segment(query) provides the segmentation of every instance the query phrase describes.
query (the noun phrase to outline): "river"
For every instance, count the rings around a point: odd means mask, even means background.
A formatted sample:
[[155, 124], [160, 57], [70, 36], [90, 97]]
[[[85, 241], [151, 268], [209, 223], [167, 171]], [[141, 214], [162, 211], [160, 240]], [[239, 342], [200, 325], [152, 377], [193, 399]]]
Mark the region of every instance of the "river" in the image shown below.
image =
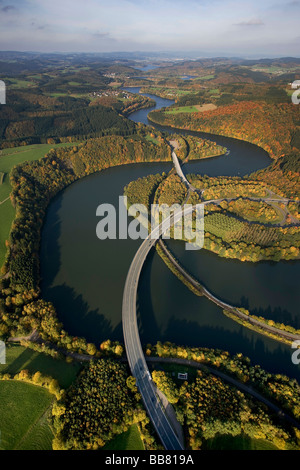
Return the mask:
[[[153, 173], [160, 173], [171, 168], [170, 163], [151, 163], [115, 167], [85, 178], [71, 185], [54, 199], [48, 208], [42, 236], [41, 253], [42, 294], [44, 298], [53, 302], [66, 329], [73, 335], [84, 336], [97, 344], [108, 338], [123, 341], [121, 315], [123, 290], [128, 269], [140, 242], [131, 240], [98, 240], [95, 232], [97, 206], [102, 203], [110, 203], [116, 206], [126, 184], [135, 179]], [[291, 362], [291, 348], [243, 327], [223, 315], [221, 309], [207, 299], [195, 297], [168, 269], [153, 249], [143, 269], [139, 286], [138, 313], [142, 343], [154, 343], [159, 340], [175, 342], [182, 345], [213, 347], [236, 353], [240, 352], [249, 357], [253, 364], [258, 363], [267, 370], [283, 373], [300, 380], [300, 368]], [[190, 252], [184, 251], [184, 244], [172, 240], [170, 247], [185, 266], [215, 294], [226, 301], [249, 308], [254, 313], [270, 315], [276, 320], [283, 320], [300, 328], [298, 279], [300, 272], [300, 262], [260, 263], [243, 263], [236, 260], [226, 260], [204, 250]], [[262, 149], [243, 141], [200, 133], [196, 133], [227, 147], [230, 151], [229, 155], [188, 163], [184, 171], [212, 175], [246, 175], [271, 163], [269, 157]], [[138, 111], [130, 116], [133, 121], [148, 124], [149, 109]], [[172, 101], [148, 95], [156, 100], [156, 108], [170, 105]], [[128, 88], [134, 93], [140, 89]]]

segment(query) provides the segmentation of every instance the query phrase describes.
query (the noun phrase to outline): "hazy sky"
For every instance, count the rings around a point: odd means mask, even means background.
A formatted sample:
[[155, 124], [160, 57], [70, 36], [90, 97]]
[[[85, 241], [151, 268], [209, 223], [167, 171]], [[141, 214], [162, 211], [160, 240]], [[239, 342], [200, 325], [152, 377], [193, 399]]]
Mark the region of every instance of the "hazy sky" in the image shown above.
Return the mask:
[[233, 0], [53, 0], [0, 0], [0, 50], [8, 50], [54, 52], [97, 52], [130, 51], [199, 51], [204, 54], [218, 55], [224, 53], [245, 56], [249, 55], [266, 56], [300, 56], [300, 30], [299, 25], [300, 1], [266, 0], [239, 1]]

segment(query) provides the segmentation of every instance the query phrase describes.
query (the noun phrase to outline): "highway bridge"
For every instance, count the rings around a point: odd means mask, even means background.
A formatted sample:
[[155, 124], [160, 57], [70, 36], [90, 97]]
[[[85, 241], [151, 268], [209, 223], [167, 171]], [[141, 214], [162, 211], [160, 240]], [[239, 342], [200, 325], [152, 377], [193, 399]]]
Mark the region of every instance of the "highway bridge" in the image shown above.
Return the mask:
[[195, 188], [187, 179], [183, 171], [178, 158], [174, 150], [172, 152], [172, 156], [173, 164], [177, 174], [181, 179], [184, 184], [185, 184], [189, 191], [197, 192], [200, 196], [201, 197], [202, 197], [204, 190], [198, 189]]
[[[173, 225], [183, 217], [193, 211], [195, 207], [189, 206], [188, 210], [179, 209], [160, 224], [156, 226], [142, 243], [137, 252], [130, 266], [124, 288], [122, 310], [122, 318], [124, 341], [128, 361], [132, 374], [136, 379], [136, 383], [149, 416], [163, 445], [166, 450], [183, 450], [184, 446], [169, 420], [165, 410], [156, 392], [144, 355], [141, 344], [137, 322], [136, 309], [138, 284], [142, 268], [148, 254], [159, 238]], [[196, 190], [190, 184], [183, 173], [176, 155], [174, 151], [172, 153], [173, 162], [177, 173], [186, 184], [190, 190]], [[220, 301], [207, 291], [206, 294], [223, 308], [227, 308], [232, 310], [232, 306]], [[225, 198], [207, 201], [203, 201], [204, 205], [212, 203], [218, 204]], [[260, 198], [248, 198], [254, 200], [256, 200]], [[270, 201], [276, 201], [273, 197]]]
[[[167, 218], [153, 230], [143, 242], [139, 248], [132, 262], [128, 272], [123, 295], [122, 316], [123, 332], [126, 352], [128, 361], [132, 374], [136, 379], [136, 383], [149, 416], [153, 424], [162, 443], [166, 450], [184, 450], [183, 444], [173, 428], [167, 416], [164, 408], [160, 400], [155, 391], [155, 387], [150, 374], [144, 355], [142, 348], [138, 329], [136, 312], [137, 294], [138, 283], [141, 271], [146, 258], [149, 252], [161, 235], [167, 231], [169, 227], [181, 219], [183, 215], [183, 210], [179, 209], [173, 214]], [[189, 212], [193, 210], [191, 207]]]
[[190, 184], [186, 177], [185, 176], [183, 172], [177, 156], [175, 152], [176, 151], [172, 151], [172, 156], [173, 164], [178, 175], [187, 186], [190, 186]]
[[[125, 347], [128, 361], [132, 374], [136, 379], [136, 383], [149, 416], [153, 424], [162, 443], [166, 450], [183, 450], [184, 448], [180, 438], [176, 433], [166, 414], [166, 412], [155, 390], [156, 388], [152, 380], [144, 355], [142, 348], [138, 329], [136, 311], [138, 282], [143, 265], [148, 254], [159, 238], [173, 225], [183, 217], [193, 211], [193, 206], [187, 210], [179, 209], [157, 225], [143, 242], [137, 252], [132, 262], [128, 272], [123, 293], [122, 320]], [[190, 184], [182, 171], [179, 161], [175, 152], [173, 150], [172, 157], [174, 166], [177, 173], [190, 190]]]

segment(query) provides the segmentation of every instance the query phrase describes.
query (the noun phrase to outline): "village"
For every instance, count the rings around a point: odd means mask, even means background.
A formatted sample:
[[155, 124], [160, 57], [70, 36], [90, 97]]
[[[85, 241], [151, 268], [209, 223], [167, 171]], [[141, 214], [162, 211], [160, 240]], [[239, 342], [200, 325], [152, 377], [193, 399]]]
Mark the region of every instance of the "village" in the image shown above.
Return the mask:
[[113, 90], [97, 91], [91, 92], [90, 95], [91, 96], [95, 98], [96, 97], [113, 97], [125, 99], [130, 99], [133, 97], [132, 96], [129, 92], [117, 89], [118, 90]]

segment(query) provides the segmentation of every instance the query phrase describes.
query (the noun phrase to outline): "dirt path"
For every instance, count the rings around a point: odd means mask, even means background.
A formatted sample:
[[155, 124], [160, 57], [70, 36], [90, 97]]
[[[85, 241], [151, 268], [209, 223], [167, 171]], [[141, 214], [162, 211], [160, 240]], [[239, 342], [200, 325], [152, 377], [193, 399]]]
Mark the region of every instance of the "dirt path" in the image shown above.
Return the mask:
[[0, 201], [0, 205], [1, 205], [10, 199], [10, 196], [7, 197], [7, 198], [2, 201]]

